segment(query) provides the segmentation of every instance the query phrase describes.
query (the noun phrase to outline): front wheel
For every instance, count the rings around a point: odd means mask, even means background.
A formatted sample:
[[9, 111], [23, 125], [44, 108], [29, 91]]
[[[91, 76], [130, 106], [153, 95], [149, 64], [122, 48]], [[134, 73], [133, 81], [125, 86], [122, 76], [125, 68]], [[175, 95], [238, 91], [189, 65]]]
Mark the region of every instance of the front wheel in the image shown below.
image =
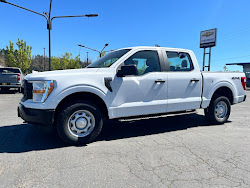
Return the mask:
[[67, 143], [71, 145], [76, 145], [88, 143], [94, 140], [100, 133], [103, 125], [103, 121], [101, 112], [99, 111], [98, 107], [93, 104], [86, 101], [76, 101], [61, 109], [57, 118], [57, 130], [61, 138]]
[[208, 108], [204, 110], [205, 114], [205, 115], [211, 123], [216, 124], [221, 124], [225, 123], [228, 119], [230, 115], [231, 110], [231, 106], [230, 102], [227, 97], [223, 96], [219, 96], [219, 97], [212, 99]]

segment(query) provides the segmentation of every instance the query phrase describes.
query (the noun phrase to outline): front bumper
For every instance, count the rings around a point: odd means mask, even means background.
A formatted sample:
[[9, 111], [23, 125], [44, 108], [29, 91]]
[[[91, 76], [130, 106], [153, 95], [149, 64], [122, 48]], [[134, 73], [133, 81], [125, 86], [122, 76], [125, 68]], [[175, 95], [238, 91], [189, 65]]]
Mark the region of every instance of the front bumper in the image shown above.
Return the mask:
[[49, 126], [53, 124], [54, 116], [54, 110], [43, 110], [27, 108], [23, 105], [20, 103], [19, 102], [18, 111], [18, 117], [20, 117], [26, 122], [32, 124], [37, 124], [47, 126]]

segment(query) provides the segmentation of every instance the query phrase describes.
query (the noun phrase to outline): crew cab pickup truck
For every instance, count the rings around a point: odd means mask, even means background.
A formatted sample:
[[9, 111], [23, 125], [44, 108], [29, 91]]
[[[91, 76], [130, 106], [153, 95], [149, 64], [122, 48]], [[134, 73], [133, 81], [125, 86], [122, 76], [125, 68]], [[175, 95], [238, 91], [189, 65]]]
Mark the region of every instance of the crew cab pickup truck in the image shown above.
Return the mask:
[[53, 71], [49, 72], [33, 73], [26, 76], [24, 80], [24, 95], [18, 107], [18, 113], [20, 117], [30, 124], [38, 124], [55, 126], [61, 138], [67, 143], [76, 145], [93, 141], [99, 134], [103, 125], [103, 120], [116, 119], [124, 119], [154, 116], [176, 112], [176, 113], [203, 108], [206, 116], [212, 124], [222, 124], [226, 122], [230, 114], [231, 105], [245, 101], [246, 78], [244, 73], [202, 72], [200, 71], [197, 60], [193, 52], [189, 50], [159, 47], [132, 47], [114, 51], [101, 58], [84, 69]]
[[17, 68], [6, 67], [4, 68], [0, 68], [0, 89], [3, 90], [9, 90], [11, 88], [15, 88], [19, 91], [21, 92], [21, 88], [22, 80], [24, 77], [22, 72], [21, 69]]

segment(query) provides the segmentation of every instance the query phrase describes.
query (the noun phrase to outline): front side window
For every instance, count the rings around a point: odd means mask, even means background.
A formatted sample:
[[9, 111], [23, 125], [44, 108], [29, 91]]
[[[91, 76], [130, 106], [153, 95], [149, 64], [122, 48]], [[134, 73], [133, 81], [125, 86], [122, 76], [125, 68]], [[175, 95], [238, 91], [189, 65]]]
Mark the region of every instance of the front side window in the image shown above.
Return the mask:
[[126, 65], [136, 65], [138, 71], [138, 75], [142, 75], [146, 74], [150, 72], [159, 72], [161, 71], [160, 64], [157, 51], [142, 51], [138, 52], [133, 55], [123, 63]]
[[170, 65], [170, 71], [190, 71], [194, 69], [192, 61], [188, 53], [171, 52], [167, 52], [169, 67]]
[[124, 50], [120, 50], [112, 52], [99, 59], [93, 63], [88, 66], [87, 68], [105, 68], [109, 67], [113, 64], [124, 55], [131, 50], [127, 49], [122, 49]]

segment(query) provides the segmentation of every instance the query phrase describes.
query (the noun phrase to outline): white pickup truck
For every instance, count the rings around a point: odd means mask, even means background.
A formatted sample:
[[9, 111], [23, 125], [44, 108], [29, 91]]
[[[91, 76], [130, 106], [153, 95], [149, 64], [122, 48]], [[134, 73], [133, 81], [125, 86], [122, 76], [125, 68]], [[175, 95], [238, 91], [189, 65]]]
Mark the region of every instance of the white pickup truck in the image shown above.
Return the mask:
[[116, 50], [106, 55], [84, 69], [53, 71], [49, 72], [33, 73], [26, 76], [24, 82], [24, 96], [21, 101], [18, 108], [18, 115], [27, 122], [31, 124], [51, 125], [55, 126], [61, 138], [67, 143], [76, 145], [93, 141], [99, 134], [103, 125], [103, 120], [108, 119], [119, 119], [134, 118], [164, 114], [176, 112], [177, 113], [201, 108], [205, 110], [205, 116], [214, 124], [221, 124], [227, 121], [230, 114], [231, 105], [245, 101], [246, 78], [244, 73], [201, 72], [199, 68], [197, 60], [193, 52], [189, 50], [159, 47], [134, 47]]

